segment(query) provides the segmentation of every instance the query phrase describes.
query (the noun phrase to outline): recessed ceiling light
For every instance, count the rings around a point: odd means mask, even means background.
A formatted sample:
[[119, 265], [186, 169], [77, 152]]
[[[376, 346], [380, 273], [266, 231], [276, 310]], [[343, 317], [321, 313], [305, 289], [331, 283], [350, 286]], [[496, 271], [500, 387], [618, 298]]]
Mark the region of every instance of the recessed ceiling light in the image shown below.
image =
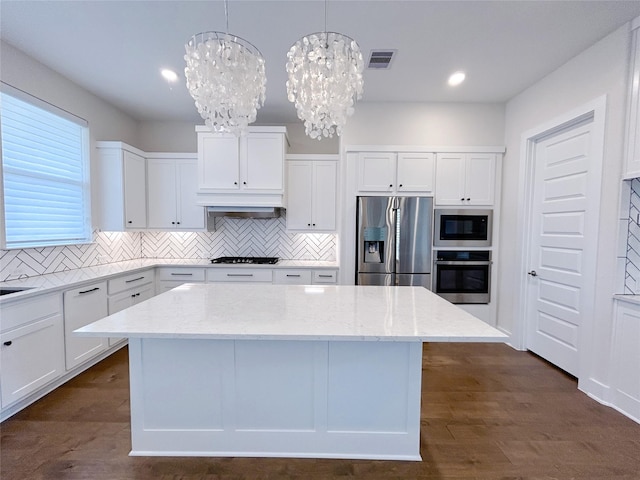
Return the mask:
[[448, 84], [451, 86], [456, 86], [461, 84], [465, 79], [465, 73], [461, 71], [459, 71], [454, 73], [450, 76], [448, 80]]
[[162, 69], [161, 71], [161, 75], [169, 82], [175, 82], [179, 79], [177, 73], [172, 70], [168, 69]]

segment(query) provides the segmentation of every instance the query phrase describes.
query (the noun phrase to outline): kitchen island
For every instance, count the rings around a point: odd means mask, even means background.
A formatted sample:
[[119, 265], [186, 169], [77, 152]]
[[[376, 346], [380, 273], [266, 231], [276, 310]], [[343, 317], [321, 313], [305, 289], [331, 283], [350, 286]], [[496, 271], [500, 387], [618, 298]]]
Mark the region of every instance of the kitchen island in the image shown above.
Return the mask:
[[129, 337], [132, 455], [189, 456], [253, 456], [419, 460], [422, 342], [503, 342], [507, 336], [422, 287], [187, 284], [76, 330], [78, 335]]

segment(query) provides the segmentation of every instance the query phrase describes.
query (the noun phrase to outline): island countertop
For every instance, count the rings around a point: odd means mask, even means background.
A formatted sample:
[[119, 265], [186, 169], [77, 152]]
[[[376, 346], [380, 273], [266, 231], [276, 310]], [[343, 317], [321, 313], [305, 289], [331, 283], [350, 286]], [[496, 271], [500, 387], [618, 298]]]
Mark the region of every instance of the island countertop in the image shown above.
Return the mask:
[[76, 330], [79, 335], [139, 338], [228, 339], [245, 340], [413, 341], [418, 342], [504, 342], [508, 337], [503, 333], [422, 287], [261, 285], [227, 284], [186, 284]]

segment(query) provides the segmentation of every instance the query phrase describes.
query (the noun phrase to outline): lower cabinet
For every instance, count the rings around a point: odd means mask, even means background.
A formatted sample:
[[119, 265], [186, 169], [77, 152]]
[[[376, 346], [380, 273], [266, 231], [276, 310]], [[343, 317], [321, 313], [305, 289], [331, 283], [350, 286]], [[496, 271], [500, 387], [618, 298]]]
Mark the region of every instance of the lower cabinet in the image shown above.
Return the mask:
[[0, 334], [0, 363], [2, 370], [0, 377], [0, 403], [3, 409], [32, 393], [58, 378], [65, 372], [64, 353], [64, 339], [61, 295], [59, 293], [34, 298], [2, 307], [2, 330]]
[[[108, 314], [110, 315], [148, 299], [153, 297], [155, 293], [154, 278], [154, 273], [153, 268], [145, 271], [133, 273], [109, 280], [107, 285], [108, 295]], [[125, 340], [122, 338], [109, 338], [108, 343], [109, 347]]]
[[300, 285], [323, 284], [335, 284], [337, 281], [337, 270], [320, 270], [298, 269], [281, 269], [274, 271], [273, 282], [275, 284], [296, 284]]
[[273, 281], [274, 284], [297, 284], [308, 285], [312, 283], [312, 274], [311, 270], [295, 270], [283, 269], [281, 270], [277, 270], [274, 272]]
[[216, 268], [214, 269], [209, 269], [207, 273], [207, 280], [210, 282], [220, 282], [231, 283], [235, 282], [252, 283], [273, 283], [273, 272], [271, 269], [249, 268]]
[[66, 369], [69, 370], [83, 363], [107, 349], [108, 345], [108, 339], [95, 337], [81, 337], [74, 335], [73, 331], [108, 315], [107, 282], [99, 282], [64, 292], [64, 338], [66, 358]]
[[157, 293], [159, 294], [172, 289], [185, 283], [201, 283], [205, 282], [205, 269], [200, 267], [159, 267], [156, 278], [158, 282], [157, 287]]
[[612, 362], [613, 372], [611, 378], [612, 403], [616, 408], [640, 422], [640, 306], [627, 302], [617, 301], [613, 335], [612, 354]]

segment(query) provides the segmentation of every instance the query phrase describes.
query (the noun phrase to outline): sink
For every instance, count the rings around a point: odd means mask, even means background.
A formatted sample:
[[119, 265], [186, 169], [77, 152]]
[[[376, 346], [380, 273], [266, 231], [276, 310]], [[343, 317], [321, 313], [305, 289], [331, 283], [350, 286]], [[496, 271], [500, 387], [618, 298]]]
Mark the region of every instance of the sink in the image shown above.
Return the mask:
[[0, 287], [0, 296], [23, 291], [28, 290], [35, 287]]

